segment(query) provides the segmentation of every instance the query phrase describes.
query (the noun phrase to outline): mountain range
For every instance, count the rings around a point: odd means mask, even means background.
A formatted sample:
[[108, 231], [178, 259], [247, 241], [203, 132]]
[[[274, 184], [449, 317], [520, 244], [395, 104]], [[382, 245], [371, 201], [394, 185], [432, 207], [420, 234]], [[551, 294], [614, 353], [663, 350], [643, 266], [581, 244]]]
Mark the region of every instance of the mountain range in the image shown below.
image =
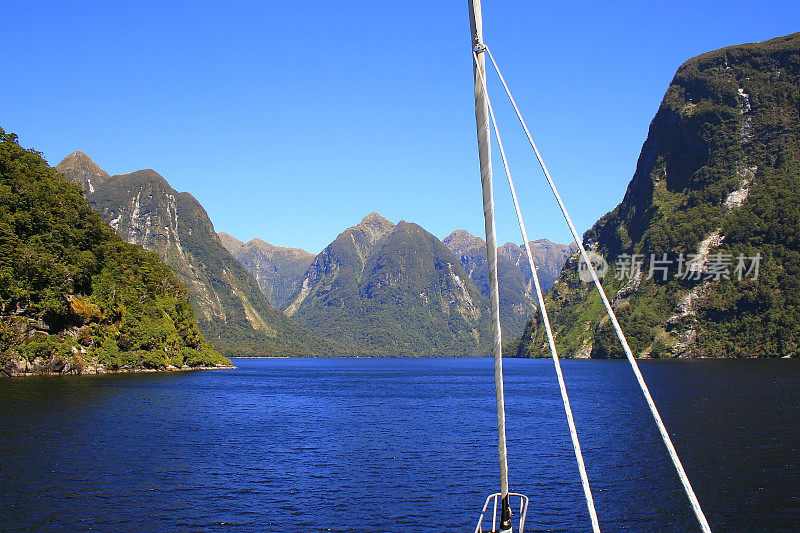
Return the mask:
[[[800, 339], [800, 250], [797, 237], [800, 220], [800, 33], [764, 42], [730, 47], [690, 59], [678, 69], [650, 126], [634, 175], [620, 204], [584, 234], [584, 244], [610, 263], [602, 281], [637, 357], [771, 357], [796, 355]], [[218, 236], [204, 210], [189, 193], [178, 193], [152, 170], [110, 177], [82, 154], [74, 153], [57, 168], [83, 186], [91, 203], [123, 239], [156, 251], [188, 287], [203, 334], [222, 352], [248, 354], [483, 355], [488, 349], [488, 277], [483, 240], [459, 229], [441, 241], [417, 225], [403, 221], [395, 224], [374, 213], [342, 233], [317, 256], [255, 240], [245, 244], [228, 235]], [[568, 357], [616, 357], [622, 354], [597, 295], [580, 278], [574, 248], [537, 240], [533, 244], [544, 286], [554, 282], [547, 300], [559, 350]], [[520, 246], [508, 242], [499, 249], [498, 271], [501, 282], [501, 321], [507, 338], [523, 333], [510, 350], [517, 356], [546, 356], [546, 339], [535, 309], [529, 270]]]
[[314, 331], [357, 348], [363, 354], [419, 357], [434, 354], [445, 356], [485, 355], [488, 349], [489, 313], [487, 302], [451, 252], [434, 236], [416, 224], [401, 221], [396, 225], [375, 213], [368, 215], [357, 225], [345, 230], [315, 258], [302, 279], [300, 288], [285, 309], [285, 314]]
[[[489, 335], [488, 290], [484, 242], [459, 229], [442, 241], [415, 224], [402, 221], [395, 225], [374, 212], [357, 225], [347, 229], [317, 256], [300, 249], [277, 247], [257, 238], [245, 243], [226, 233], [216, 234], [207, 213], [191, 194], [174, 190], [162, 176], [150, 169], [112, 176], [98, 167], [85, 153], [75, 151], [57, 165], [56, 170], [84, 188], [87, 199], [119, 236], [158, 254], [175, 272], [188, 289], [203, 335], [221, 352], [231, 356], [288, 355], [443, 356], [486, 355]], [[502, 324], [508, 339], [519, 335], [535, 309], [531, 295], [530, 273], [520, 247], [509, 242], [501, 248]], [[541, 253], [542, 275], [548, 281], [570, 253], [571, 248], [539, 240], [533, 245]]]
[[[277, 247], [257, 238], [245, 243], [226, 233], [220, 233], [220, 239], [233, 256], [239, 260], [257, 280], [262, 290], [277, 308], [286, 309], [299, 294], [307, 272], [315, 260], [315, 256], [301, 249]], [[507, 242], [499, 249], [499, 262], [501, 319], [504, 335], [511, 339], [521, 334], [528, 319], [532, 316], [535, 309], [535, 299], [530, 271], [523, 247]], [[489, 291], [485, 244], [483, 240], [464, 230], [455, 230], [442, 241], [458, 261], [484, 298], [488, 298]], [[556, 244], [545, 239], [530, 243], [544, 289], [549, 288], [558, 275], [560, 268], [576, 247]], [[362, 227], [372, 224], [378, 232], [395, 226], [375, 212], [366, 217], [360, 224], [349, 229], [357, 234]], [[308, 328], [328, 336], [325, 326], [310, 319]], [[287, 309], [288, 314], [293, 314], [295, 309]], [[352, 271], [361, 272], [359, 266]]]
[[[391, 222], [374, 212], [344, 231], [319, 254], [274, 246], [257, 238], [247, 243], [216, 230], [204, 209], [190, 193], [175, 191], [163, 177], [151, 169], [111, 176], [80, 151], [69, 155], [55, 169], [80, 186], [101, 219], [132, 248], [110, 235], [68, 185], [33, 152], [19, 148], [13, 135], [3, 133], [4, 180], [8, 181], [6, 218], [1, 283], [4, 352], [28, 359], [26, 345], [37, 353], [93, 353], [113, 365], [220, 360], [216, 350], [229, 355], [270, 355], [463, 356], [489, 353], [488, 282], [484, 241], [460, 229], [441, 240], [412, 222]], [[690, 59], [678, 69], [652, 122], [633, 177], [620, 204], [583, 235], [584, 245], [609, 263], [602, 281], [637, 357], [779, 357], [797, 355], [800, 338], [800, 33], [763, 42], [729, 47]], [[542, 240], [531, 242], [544, 288], [553, 285], [546, 298], [559, 349], [567, 357], [616, 357], [622, 354], [597, 295], [582, 280], [574, 247]], [[508, 242], [499, 249], [501, 319], [506, 339], [522, 333], [510, 346], [511, 354], [529, 358], [548, 354], [532, 291], [530, 271], [521, 246]], [[167, 354], [149, 362], [153, 346]], [[131, 287], [119, 286], [120, 276], [128, 276]], [[168, 273], [156, 255], [175, 273]]]
[[[800, 33], [763, 42], [729, 47], [692, 58], [679, 67], [650, 126], [633, 177], [620, 204], [583, 235], [584, 245], [606, 258], [610, 268], [602, 281], [634, 353], [641, 357], [797, 357], [800, 344]], [[623, 353], [596, 293], [578, 277], [578, 261], [569, 260], [546, 302], [560, 350], [564, 356], [593, 357], [619, 357]], [[512, 350], [517, 356], [547, 356], [544, 330], [537, 315]]]
[[106, 223], [127, 242], [139, 245], [158, 254], [174, 271], [187, 288], [203, 334], [218, 350], [227, 355], [247, 356], [310, 355], [329, 355], [337, 353], [335, 345], [298, 326], [270, 304], [251, 275], [223, 246], [205, 210], [191, 194], [174, 190], [164, 178], [153, 170], [141, 170], [133, 173], [110, 176], [102, 170], [84, 153], [75, 152], [55, 166], [64, 176], [83, 187], [87, 198]]
[[[519, 335], [536, 310], [536, 298], [531, 272], [524, 247], [510, 242], [498, 248], [498, 275], [500, 296], [501, 324], [508, 337]], [[454, 253], [469, 276], [476, 284], [484, 297], [489, 298], [489, 276], [485, 241], [463, 230], [456, 230], [442, 240], [444, 244]], [[553, 243], [547, 239], [529, 242], [543, 291], [549, 290], [569, 256], [578, 248], [574, 244], [569, 246]]]

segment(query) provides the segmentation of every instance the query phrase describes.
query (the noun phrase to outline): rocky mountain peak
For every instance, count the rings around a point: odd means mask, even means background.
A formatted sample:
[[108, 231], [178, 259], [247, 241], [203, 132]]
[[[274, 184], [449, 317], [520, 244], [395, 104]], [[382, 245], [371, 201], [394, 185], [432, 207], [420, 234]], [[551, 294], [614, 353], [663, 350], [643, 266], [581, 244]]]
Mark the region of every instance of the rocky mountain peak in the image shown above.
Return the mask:
[[230, 251], [233, 255], [235, 249], [236, 250], [244, 245], [244, 242], [229, 234], [224, 232], [219, 232], [218, 235], [224, 247]]
[[455, 253], [462, 253], [466, 251], [477, 247], [481, 247], [485, 245], [484, 240], [474, 235], [463, 229], [456, 229], [442, 241], [449, 249]]
[[506, 243], [499, 247], [498, 249], [501, 253], [521, 248], [520, 246], [514, 243], [510, 242], [506, 242]]
[[142, 181], [152, 182], [156, 182], [172, 189], [173, 193], [177, 194], [177, 191], [174, 191], [165, 178], [153, 169], [142, 169], [129, 174], [127, 175], [134, 179], [138, 179]]
[[434, 236], [415, 223], [404, 221], [393, 224], [376, 213], [371, 213], [359, 224], [344, 231], [316, 257], [305, 273], [284, 313], [323, 337], [345, 341], [355, 355], [392, 356], [418, 356], [422, 354], [442, 356], [482, 355], [488, 352], [490, 342], [488, 303], [453, 254]]
[[300, 248], [284, 247], [275, 245], [259, 238], [254, 238], [243, 244], [244, 248], [249, 249], [256, 249], [264, 253], [284, 255], [288, 257], [294, 256], [299, 257], [309, 257], [313, 258], [314, 254]]
[[390, 232], [395, 226], [394, 224], [376, 212], [372, 212], [363, 218], [362, 220], [355, 228], [360, 229], [365, 232], [371, 242], [375, 242], [376, 240]]
[[96, 188], [110, 177], [108, 173], [100, 168], [87, 154], [79, 151], [74, 151], [62, 160], [55, 168], [69, 179], [74, 182], [82, 185], [87, 194], [93, 192]]
[[362, 219], [358, 226], [375, 226], [389, 228], [391, 228], [395, 225], [390, 221], [376, 212], [371, 212]]

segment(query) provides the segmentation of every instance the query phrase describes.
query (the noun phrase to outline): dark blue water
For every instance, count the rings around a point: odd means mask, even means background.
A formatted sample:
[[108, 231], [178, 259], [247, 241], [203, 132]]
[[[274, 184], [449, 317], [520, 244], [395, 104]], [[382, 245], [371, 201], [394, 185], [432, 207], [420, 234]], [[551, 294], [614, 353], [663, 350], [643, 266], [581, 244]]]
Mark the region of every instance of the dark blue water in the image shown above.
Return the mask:
[[[485, 359], [435, 360], [236, 359], [237, 370], [160, 374], [22, 378], [0, 381], [0, 530], [209, 531], [471, 531], [486, 494], [498, 490], [491, 360]], [[791, 531], [800, 522], [800, 415], [800, 363], [785, 361], [680, 361], [640, 363], [713, 529], [720, 531]], [[566, 361], [564, 368], [603, 531], [696, 531], [691, 512], [626, 362]], [[549, 360], [509, 360], [505, 362], [511, 488], [531, 496], [528, 531], [586, 531], [590, 529], [553, 368]]]

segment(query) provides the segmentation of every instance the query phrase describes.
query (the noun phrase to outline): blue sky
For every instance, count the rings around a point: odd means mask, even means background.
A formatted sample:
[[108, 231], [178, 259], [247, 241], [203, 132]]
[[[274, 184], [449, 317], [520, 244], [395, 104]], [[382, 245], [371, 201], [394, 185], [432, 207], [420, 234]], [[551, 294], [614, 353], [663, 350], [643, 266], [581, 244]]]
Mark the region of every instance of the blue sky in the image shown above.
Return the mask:
[[[206, 208], [217, 230], [248, 240], [256, 236], [278, 245], [303, 247], [315, 253], [370, 211], [418, 223], [441, 238], [457, 227], [482, 236], [483, 227], [472, 96], [471, 61], [466, 0], [415, 1], [197, 2], [51, 2], [12, 0], [4, 3], [0, 29], [4, 44], [0, 59], [0, 126], [19, 135], [21, 144], [41, 150], [53, 166], [73, 150], [83, 150], [112, 175], [149, 167], [159, 171], [177, 190], [191, 192]], [[486, 0], [483, 5], [485, 38], [501, 65], [580, 232], [619, 202], [632, 175], [649, 124], [677, 67], [689, 57], [724, 46], [764, 40], [800, 30], [800, 10], [795, 2], [547, 2]], [[491, 89], [531, 237], [567, 242], [571, 239], [499, 88], [490, 76]], [[496, 164], [499, 240], [521, 241], [498, 160]]]

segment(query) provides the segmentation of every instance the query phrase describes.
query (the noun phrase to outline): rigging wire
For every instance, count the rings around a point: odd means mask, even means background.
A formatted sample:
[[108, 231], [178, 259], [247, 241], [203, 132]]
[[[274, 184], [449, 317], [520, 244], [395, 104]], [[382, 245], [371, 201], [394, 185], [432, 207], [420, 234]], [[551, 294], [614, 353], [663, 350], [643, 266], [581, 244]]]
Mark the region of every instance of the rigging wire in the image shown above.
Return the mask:
[[[568, 395], [547, 312], [537, 272], [530, 247], [526, 228], [519, 205], [518, 199], [498, 127], [489, 96], [485, 80], [481, 74], [481, 80], [486, 96], [489, 113], [511, 193], [529, 265], [531, 270], [540, 309], [545, 326], [549, 345], [557, 376], [577, 463], [591, 521], [593, 533], [601, 533], [581, 449]], [[473, 52], [473, 56], [477, 65], [478, 61], [477, 52]]]
[[543, 159], [534, 141], [505, 80], [489, 48], [484, 45], [483, 49], [488, 55], [498, 75], [540, 165], [562, 213], [585, 262], [628, 360], [648, 405], [673, 463], [701, 528], [704, 533], [711, 533], [710, 527], [665, 426], [630, 348], [612, 307], [607, 297], [593, 265], [586, 251], [554, 183]]

